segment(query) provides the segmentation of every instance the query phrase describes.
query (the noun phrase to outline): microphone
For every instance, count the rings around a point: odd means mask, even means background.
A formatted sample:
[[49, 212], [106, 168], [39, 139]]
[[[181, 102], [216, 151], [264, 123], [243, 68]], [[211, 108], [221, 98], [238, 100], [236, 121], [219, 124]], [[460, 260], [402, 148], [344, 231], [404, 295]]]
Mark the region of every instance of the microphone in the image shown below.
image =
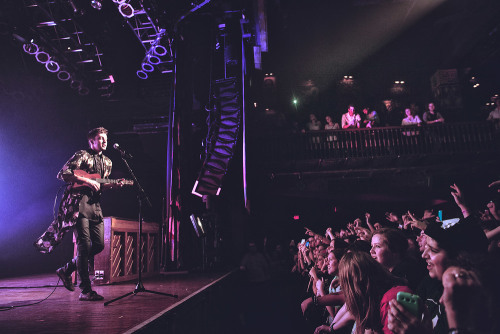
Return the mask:
[[113, 146], [113, 148], [121, 153], [122, 157], [126, 158], [127, 159], [132, 159], [133, 157], [132, 155], [128, 153], [124, 150], [122, 149], [118, 143], [114, 143]]

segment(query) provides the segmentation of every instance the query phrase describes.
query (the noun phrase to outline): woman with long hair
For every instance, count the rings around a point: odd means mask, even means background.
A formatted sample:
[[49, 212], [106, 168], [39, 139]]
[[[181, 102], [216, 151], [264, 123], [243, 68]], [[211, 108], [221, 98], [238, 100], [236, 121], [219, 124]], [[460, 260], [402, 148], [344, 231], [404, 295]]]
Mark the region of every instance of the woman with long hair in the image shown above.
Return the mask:
[[387, 327], [387, 318], [389, 307], [389, 301], [396, 298], [397, 293], [401, 291], [408, 292], [413, 292], [407, 286], [404, 280], [393, 275], [380, 264], [373, 259], [370, 255], [364, 252], [351, 252], [344, 255], [339, 265], [339, 277], [347, 308], [355, 319], [356, 327], [356, 334], [364, 333], [365, 329], [370, 329], [377, 333], [392, 333]]

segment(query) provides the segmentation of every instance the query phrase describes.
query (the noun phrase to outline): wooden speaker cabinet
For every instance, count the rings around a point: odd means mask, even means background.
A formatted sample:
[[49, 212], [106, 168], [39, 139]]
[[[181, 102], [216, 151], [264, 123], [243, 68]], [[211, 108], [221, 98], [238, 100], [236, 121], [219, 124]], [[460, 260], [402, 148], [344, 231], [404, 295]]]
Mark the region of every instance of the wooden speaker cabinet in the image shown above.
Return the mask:
[[[94, 271], [95, 277], [94, 284], [105, 284], [132, 280], [138, 278], [139, 270], [142, 270], [142, 277], [146, 277], [151, 276], [159, 272], [160, 234], [159, 224], [150, 222], [143, 222], [142, 231], [142, 244], [139, 246], [139, 224], [137, 221], [114, 217], [104, 217], [104, 236], [105, 246], [102, 252], [96, 255], [94, 261]], [[139, 254], [138, 247], [142, 247], [142, 268], [139, 268]]]

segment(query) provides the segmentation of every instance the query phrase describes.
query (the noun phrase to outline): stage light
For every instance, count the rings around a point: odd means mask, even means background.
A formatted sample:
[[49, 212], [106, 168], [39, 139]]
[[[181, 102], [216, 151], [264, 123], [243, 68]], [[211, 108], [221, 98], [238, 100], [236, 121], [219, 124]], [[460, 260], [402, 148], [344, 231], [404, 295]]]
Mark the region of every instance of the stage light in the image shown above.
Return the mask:
[[141, 66], [143, 71], [148, 72], [153, 72], [154, 70], [154, 69], [153, 65], [152, 65], [148, 63], [142, 63], [142, 65]]
[[91, 5], [94, 9], [99, 10], [103, 9], [102, 8], [102, 0], [91, 0]]
[[198, 237], [204, 236], [205, 235], [205, 231], [202, 220], [198, 217], [193, 214], [191, 214], [190, 217], [190, 219], [194, 229], [197, 236]]
[[56, 26], [57, 24], [56, 22], [52, 21], [44, 21], [46, 22], [42, 22], [38, 23], [37, 27], [43, 27], [52, 26]]
[[80, 86], [78, 90], [78, 94], [81, 96], [85, 96], [89, 94], [90, 91], [89, 88], [88, 88], [84, 86]]
[[71, 77], [70, 73], [64, 70], [62, 70], [57, 73], [57, 78], [62, 81], [68, 81]]
[[70, 87], [73, 89], [79, 89], [81, 87], [82, 83], [81, 81], [77, 80], [72, 80], [70, 84]]
[[36, 60], [40, 63], [45, 64], [50, 61], [50, 56], [47, 52], [41, 51], [40, 51], [35, 54], [35, 56]]
[[153, 65], [157, 65], [161, 63], [161, 59], [159, 57], [152, 55], [147, 55], [147, 57], [146, 57], [148, 62]]
[[158, 56], [165, 56], [167, 54], [167, 50], [164, 46], [160, 45], [156, 45], [152, 48], [155, 55], [156, 54]]
[[44, 64], [46, 68], [49, 72], [54, 73], [59, 71], [60, 67], [58, 63], [52, 60], [50, 60]]
[[130, 18], [134, 16], [134, 9], [129, 3], [123, 2], [119, 5], [118, 9], [121, 15], [127, 18]]
[[31, 55], [38, 53], [39, 49], [38, 45], [32, 42], [31, 43], [23, 45], [23, 50], [27, 53]]
[[148, 78], [148, 77], [147, 73], [141, 70], [138, 70], [136, 73], [136, 74], [140, 79], [144, 80]]

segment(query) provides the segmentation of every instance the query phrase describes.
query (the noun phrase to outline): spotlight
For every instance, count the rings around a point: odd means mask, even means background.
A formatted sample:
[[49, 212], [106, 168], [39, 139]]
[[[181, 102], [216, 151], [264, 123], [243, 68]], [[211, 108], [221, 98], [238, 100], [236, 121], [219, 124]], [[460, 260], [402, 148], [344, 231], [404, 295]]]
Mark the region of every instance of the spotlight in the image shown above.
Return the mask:
[[130, 18], [134, 16], [134, 9], [129, 3], [123, 2], [119, 5], [118, 9], [121, 15], [127, 18]]
[[78, 89], [82, 86], [82, 82], [78, 80], [72, 80], [70, 84], [70, 87], [73, 89]]
[[39, 49], [38, 45], [32, 42], [32, 43], [27, 44], [23, 44], [23, 50], [27, 53], [31, 55], [38, 53]]
[[155, 65], [157, 65], [161, 63], [161, 59], [159, 57], [152, 55], [147, 55], [147, 60], [150, 64]]
[[142, 63], [142, 65], [141, 66], [143, 71], [148, 72], [153, 72], [154, 70], [154, 66], [149, 63]]
[[147, 73], [141, 70], [138, 70], [136, 73], [136, 74], [140, 79], [144, 80], [148, 78], [148, 77]]
[[49, 60], [49, 61], [45, 63], [45, 66], [48, 71], [54, 73], [59, 71], [60, 67], [58, 63], [52, 60]]
[[201, 237], [205, 235], [205, 230], [203, 225], [204, 225], [201, 219], [193, 214], [191, 214], [190, 217], [190, 219], [197, 237]]
[[167, 54], [167, 50], [164, 46], [160, 45], [157, 45], [153, 47], [153, 51], [155, 55], [159, 56], [163, 56]]
[[57, 73], [57, 78], [62, 81], [68, 81], [71, 77], [70, 73], [64, 70], [62, 70]]
[[89, 88], [82, 86], [80, 86], [78, 90], [78, 94], [81, 96], [85, 96], [89, 94], [90, 91]]
[[94, 9], [99, 10], [103, 9], [102, 8], [102, 0], [91, 0], [91, 5]]
[[36, 60], [40, 63], [45, 64], [50, 61], [50, 56], [47, 52], [41, 51], [40, 51], [35, 54], [35, 56]]

